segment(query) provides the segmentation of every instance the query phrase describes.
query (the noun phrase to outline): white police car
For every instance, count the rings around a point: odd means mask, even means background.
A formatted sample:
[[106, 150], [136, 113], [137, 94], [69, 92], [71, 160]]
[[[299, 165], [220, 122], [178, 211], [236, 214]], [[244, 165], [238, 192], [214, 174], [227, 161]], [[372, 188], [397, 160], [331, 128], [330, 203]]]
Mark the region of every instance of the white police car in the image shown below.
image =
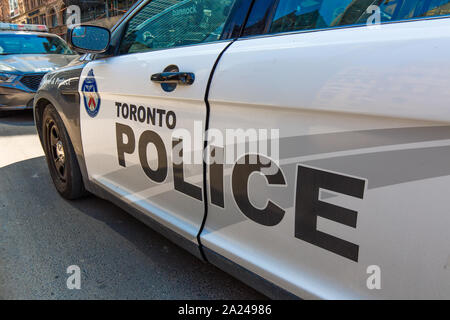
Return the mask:
[[199, 257], [223, 269], [271, 297], [293, 297], [330, 299], [391, 298], [450, 298], [450, 193], [450, 63], [450, 1], [446, 0], [183, 0], [140, 1], [111, 31], [93, 26], [79, 26], [69, 30], [69, 41], [76, 51], [88, 54], [85, 61], [46, 75], [36, 96], [34, 106], [36, 123], [56, 188], [67, 199], [77, 199], [87, 191], [114, 202]]

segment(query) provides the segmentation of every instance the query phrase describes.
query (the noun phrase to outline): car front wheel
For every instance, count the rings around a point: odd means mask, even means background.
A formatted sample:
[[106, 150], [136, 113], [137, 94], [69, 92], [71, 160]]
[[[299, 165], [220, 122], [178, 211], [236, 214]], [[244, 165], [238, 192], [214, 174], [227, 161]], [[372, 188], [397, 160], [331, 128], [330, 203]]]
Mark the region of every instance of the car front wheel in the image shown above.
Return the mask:
[[72, 200], [82, 197], [86, 192], [83, 185], [82, 176], [74, 150], [62, 120], [55, 109], [52, 105], [48, 105], [45, 109], [43, 115], [43, 126], [42, 128], [44, 149], [46, 156], [48, 166], [52, 179], [57, 190], [64, 198]]

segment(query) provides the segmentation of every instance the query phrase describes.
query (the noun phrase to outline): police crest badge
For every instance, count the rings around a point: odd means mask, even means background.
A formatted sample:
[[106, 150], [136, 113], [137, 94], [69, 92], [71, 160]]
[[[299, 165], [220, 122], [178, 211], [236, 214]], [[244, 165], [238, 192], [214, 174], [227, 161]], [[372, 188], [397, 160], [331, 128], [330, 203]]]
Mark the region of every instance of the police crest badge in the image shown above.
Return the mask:
[[89, 116], [95, 118], [99, 112], [101, 101], [100, 96], [98, 92], [98, 89], [93, 70], [91, 69], [88, 74], [82, 85], [81, 91], [83, 95], [84, 102], [85, 108]]

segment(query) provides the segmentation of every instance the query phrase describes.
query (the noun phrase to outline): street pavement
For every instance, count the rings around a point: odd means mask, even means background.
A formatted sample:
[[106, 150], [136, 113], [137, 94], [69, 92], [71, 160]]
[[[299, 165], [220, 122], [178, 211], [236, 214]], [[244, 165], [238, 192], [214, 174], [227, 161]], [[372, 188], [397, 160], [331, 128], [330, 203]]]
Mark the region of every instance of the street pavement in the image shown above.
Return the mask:
[[[51, 182], [43, 152], [34, 127], [32, 113], [27, 110], [6, 118], [0, 118], [0, 299], [234, 299], [265, 299], [262, 295], [213, 266], [202, 262], [111, 203], [92, 196], [76, 201], [66, 201], [59, 196]], [[66, 271], [72, 264], [81, 268], [81, 290], [68, 290], [66, 283], [69, 276]]]

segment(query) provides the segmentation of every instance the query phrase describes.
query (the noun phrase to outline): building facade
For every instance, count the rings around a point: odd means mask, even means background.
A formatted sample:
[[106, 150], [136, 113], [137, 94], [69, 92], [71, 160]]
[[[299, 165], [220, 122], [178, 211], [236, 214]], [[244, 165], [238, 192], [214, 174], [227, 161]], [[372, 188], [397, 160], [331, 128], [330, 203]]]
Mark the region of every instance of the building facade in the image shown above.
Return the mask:
[[17, 8], [14, 12], [10, 10], [9, 22], [19, 24], [42, 24], [47, 25], [50, 29], [55, 28], [64, 24], [63, 14], [64, 16], [64, 0], [9, 0], [10, 6], [13, 5]]
[[9, 21], [10, 12], [9, 1], [10, 0], [0, 0], [0, 22], [5, 22]]
[[12, 17], [16, 17], [21, 14], [20, 13], [21, 11], [19, 2], [22, 0], [0, 0], [1, 7], [0, 10], [0, 20], [3, 22], [9, 22]]
[[42, 24], [47, 25], [50, 31], [61, 36], [65, 37], [67, 31], [66, 20], [71, 13], [66, 12], [68, 7], [72, 5], [78, 6], [81, 10], [80, 22], [86, 24], [93, 24], [111, 28], [120, 18], [137, 0], [0, 0], [1, 5], [0, 18], [3, 22], [7, 22], [19, 24]]

